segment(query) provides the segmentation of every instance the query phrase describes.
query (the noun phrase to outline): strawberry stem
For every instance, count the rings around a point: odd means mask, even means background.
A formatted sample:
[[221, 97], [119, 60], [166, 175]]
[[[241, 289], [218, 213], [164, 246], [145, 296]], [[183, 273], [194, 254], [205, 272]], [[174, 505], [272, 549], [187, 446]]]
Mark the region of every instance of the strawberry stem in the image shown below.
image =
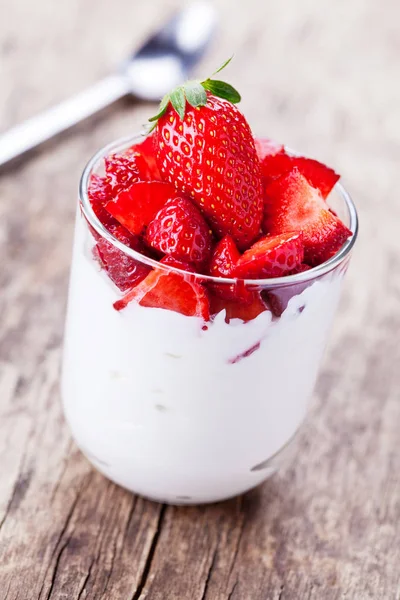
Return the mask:
[[[186, 107], [186, 101], [191, 107], [205, 106], [207, 102], [207, 91], [215, 96], [225, 99], [234, 104], [240, 102], [241, 98], [240, 94], [234, 87], [227, 83], [219, 80], [209, 78], [203, 81], [197, 80], [191, 80], [182, 84], [169, 93], [164, 96], [160, 103], [158, 113], [154, 116], [149, 118], [149, 122], [154, 123], [150, 131], [154, 129], [157, 123], [158, 119], [164, 115], [170, 103], [181, 119], [184, 119]], [[225, 68], [231, 61], [233, 57], [227, 59], [213, 75], [217, 74]]]

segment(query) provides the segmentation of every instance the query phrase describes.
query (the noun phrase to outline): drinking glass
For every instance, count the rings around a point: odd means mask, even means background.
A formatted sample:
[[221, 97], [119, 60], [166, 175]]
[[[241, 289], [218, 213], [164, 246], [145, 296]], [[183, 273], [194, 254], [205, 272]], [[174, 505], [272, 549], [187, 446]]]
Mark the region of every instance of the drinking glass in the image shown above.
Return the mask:
[[[107, 477], [134, 492], [155, 500], [175, 504], [205, 503], [222, 500], [249, 490], [273, 474], [295, 447], [295, 438], [305, 418], [332, 320], [336, 310], [344, 277], [357, 234], [357, 214], [351, 199], [343, 187], [338, 183], [329, 197], [329, 204], [354, 234], [336, 255], [321, 265], [296, 275], [264, 280], [231, 280], [184, 272], [160, 263], [125, 246], [106, 229], [94, 214], [87, 192], [92, 173], [103, 174], [103, 157], [131, 147], [139, 139], [131, 137], [105, 147], [91, 159], [82, 174], [71, 272], [62, 379], [62, 396], [65, 415], [77, 444], [92, 464]], [[177, 274], [183, 287], [193, 283], [207, 289], [220, 309], [210, 321], [161, 308], [145, 307], [133, 299], [122, 311], [113, 307], [123, 295], [100, 266], [97, 251], [99, 243], [109, 244], [127, 266], [137, 260], [145, 269]], [[258, 299], [254, 307], [254, 318], [243, 321], [243, 309], [248, 319], [248, 310], [239, 303], [225, 302], [222, 297], [245, 290]]]

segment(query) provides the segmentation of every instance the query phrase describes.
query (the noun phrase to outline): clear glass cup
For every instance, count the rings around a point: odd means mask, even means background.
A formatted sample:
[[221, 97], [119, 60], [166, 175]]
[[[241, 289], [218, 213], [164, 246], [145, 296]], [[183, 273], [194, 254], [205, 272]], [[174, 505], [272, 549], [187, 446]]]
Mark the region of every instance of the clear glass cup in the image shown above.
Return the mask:
[[[282, 461], [293, 448], [293, 441], [305, 417], [330, 327], [339, 299], [343, 278], [357, 234], [357, 214], [350, 197], [339, 183], [329, 197], [329, 204], [354, 234], [332, 259], [308, 271], [283, 278], [239, 281], [190, 274], [156, 262], [123, 245], [106, 230], [94, 214], [87, 193], [91, 173], [101, 173], [103, 158], [113, 152], [122, 151], [137, 142], [138, 137], [115, 142], [100, 150], [87, 165], [82, 175], [71, 274], [62, 377], [62, 396], [65, 414], [77, 444], [94, 466], [110, 479], [134, 492], [155, 500], [175, 504], [219, 501], [247, 491], [263, 481], [278, 469]], [[106, 241], [125, 255], [147, 266], [181, 274], [184, 280], [195, 281], [216, 293], [238, 286], [261, 295], [270, 308], [246, 323], [240, 319], [240, 305], [233, 310], [222, 308], [211, 322], [160, 308], [147, 308], [133, 301], [119, 312], [112, 305], [123, 295], [100, 268], [94, 256], [95, 237]]]

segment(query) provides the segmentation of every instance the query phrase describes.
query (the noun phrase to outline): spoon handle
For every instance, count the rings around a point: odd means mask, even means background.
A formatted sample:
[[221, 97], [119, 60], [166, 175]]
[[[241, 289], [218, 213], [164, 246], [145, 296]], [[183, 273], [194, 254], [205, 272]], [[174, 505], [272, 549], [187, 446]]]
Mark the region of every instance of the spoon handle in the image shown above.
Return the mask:
[[0, 166], [74, 125], [97, 112], [129, 93], [129, 83], [123, 75], [114, 75], [105, 78], [84, 91], [67, 100], [16, 126], [0, 136]]

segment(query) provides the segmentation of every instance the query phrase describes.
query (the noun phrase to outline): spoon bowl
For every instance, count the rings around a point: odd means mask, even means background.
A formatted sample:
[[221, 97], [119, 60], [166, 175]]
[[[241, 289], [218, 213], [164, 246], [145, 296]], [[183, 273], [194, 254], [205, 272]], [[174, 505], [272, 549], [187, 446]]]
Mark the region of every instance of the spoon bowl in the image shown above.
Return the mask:
[[187, 78], [191, 70], [199, 60], [210, 42], [216, 26], [216, 16], [215, 9], [207, 2], [197, 2], [188, 5], [185, 9], [173, 16], [169, 22], [149, 39], [138, 52], [134, 53], [122, 66], [122, 70], [130, 83], [130, 91], [135, 97], [145, 100], [157, 101], [170, 90]]
[[138, 51], [133, 53], [120, 67], [116, 73], [110, 75], [79, 94], [13, 128], [0, 136], [0, 167], [19, 156], [108, 106], [117, 100], [128, 95], [132, 95], [137, 98], [150, 101], [158, 101], [171, 89], [187, 78], [190, 71], [203, 54], [214, 32], [216, 24], [216, 14], [209, 2], [201, 1], [190, 4], [178, 13], [147, 41]]

